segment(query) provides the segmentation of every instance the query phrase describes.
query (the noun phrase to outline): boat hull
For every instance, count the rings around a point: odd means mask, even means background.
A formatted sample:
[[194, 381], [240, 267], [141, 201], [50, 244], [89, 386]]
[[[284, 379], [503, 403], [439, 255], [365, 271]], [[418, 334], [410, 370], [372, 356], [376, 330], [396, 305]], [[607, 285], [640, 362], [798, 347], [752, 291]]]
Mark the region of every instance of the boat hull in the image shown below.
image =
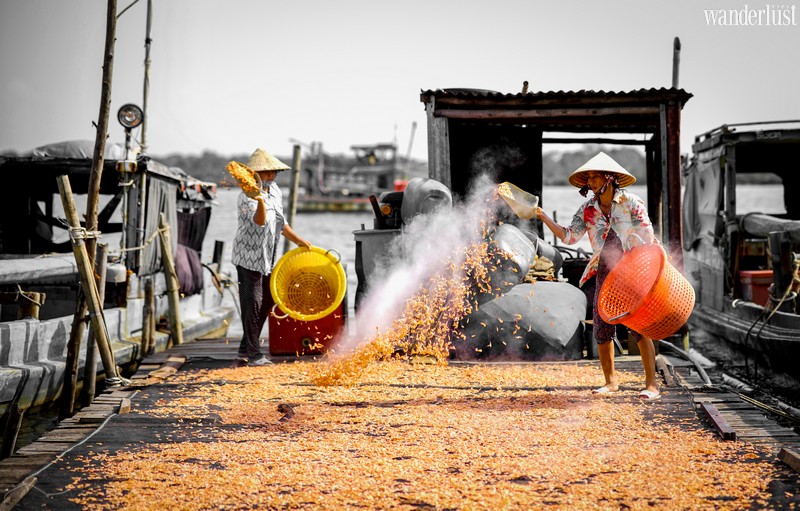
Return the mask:
[[[67, 348], [73, 317], [69, 315], [50, 319], [28, 319], [0, 322], [0, 418], [12, 404], [22, 410], [51, 403], [58, 398], [63, 387]], [[137, 289], [137, 279], [131, 287], [131, 292], [125, 306], [109, 308], [103, 313], [116, 364], [124, 369], [137, 364], [143, 355], [141, 337], [144, 301]], [[215, 335], [224, 336], [234, 313], [233, 307], [222, 306], [222, 296], [207, 277], [203, 292], [180, 299], [180, 308], [184, 341]], [[169, 346], [170, 336], [168, 332], [156, 331], [154, 352], [164, 351]], [[85, 331], [81, 344], [78, 375], [80, 380], [85, 373], [86, 348], [89, 331]], [[156, 301], [156, 317], [166, 315], [169, 306], [166, 296], [160, 296]], [[95, 371], [100, 378], [105, 373], [99, 359]], [[163, 280], [159, 279], [157, 289], [163, 286]]]
[[738, 306], [727, 305], [721, 310], [701, 305], [696, 307], [689, 319], [692, 345], [719, 362], [724, 369], [744, 376], [753, 381], [758, 381], [785, 393], [797, 395], [800, 389], [800, 316], [777, 311], [767, 322], [768, 313], [759, 305], [741, 301]]

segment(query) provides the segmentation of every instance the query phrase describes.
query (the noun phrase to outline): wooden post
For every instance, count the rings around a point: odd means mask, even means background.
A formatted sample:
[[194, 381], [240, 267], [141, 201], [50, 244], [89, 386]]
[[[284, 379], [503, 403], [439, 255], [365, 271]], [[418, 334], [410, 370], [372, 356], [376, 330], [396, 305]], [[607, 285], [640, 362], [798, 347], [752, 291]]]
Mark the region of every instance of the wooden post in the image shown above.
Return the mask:
[[107, 383], [115, 384], [120, 381], [117, 372], [114, 357], [110, 347], [97, 288], [93, 275], [83, 238], [75, 232], [81, 227], [68, 176], [62, 175], [57, 177], [58, 186], [71, 235], [73, 252], [75, 257], [88, 310], [91, 324], [94, 329], [97, 342], [104, 368]]
[[9, 408], [5, 415], [4, 431], [2, 434], [2, 440], [0, 443], [0, 460], [10, 457], [13, 454], [19, 432], [20, 431], [25, 410], [20, 409], [16, 401], [9, 404]]
[[25, 319], [30, 318], [35, 319], [39, 319], [39, 315], [40, 307], [45, 303], [46, 294], [39, 292], [30, 292], [18, 291], [17, 300], [19, 304], [17, 316], [18, 319]]
[[216, 271], [221, 273], [222, 269], [222, 265], [224, 249], [224, 241], [219, 240], [215, 240], [213, 258], [212, 256], [212, 261], [216, 266]]
[[[86, 355], [84, 369], [84, 384], [83, 391], [84, 395], [83, 402], [84, 406], [88, 406], [92, 404], [96, 393], [96, 370], [98, 353], [97, 348], [96, 337], [94, 329], [90, 329], [87, 342]], [[95, 277], [98, 289], [98, 294], [100, 298], [100, 305], [102, 310], [105, 295], [106, 277], [106, 268], [108, 249], [108, 243], [98, 244], [95, 259]]]
[[154, 347], [155, 341], [155, 325], [156, 321], [155, 314], [155, 303], [153, 279], [149, 277], [145, 280], [144, 287], [144, 302], [143, 313], [142, 336], [142, 353], [146, 355], [150, 354]]
[[[291, 226], [294, 221], [296, 211], [297, 193], [299, 182], [299, 177], [301, 165], [301, 150], [300, 145], [296, 144], [293, 147], [293, 156], [291, 182], [289, 201], [289, 209], [287, 219], [287, 223]], [[289, 238], [284, 238], [284, 243], [283, 252], [285, 253], [289, 251], [290, 243]]]
[[[68, 339], [63, 385], [60, 399], [59, 414], [59, 419], [62, 420], [71, 417], [74, 411], [74, 396], [77, 383], [77, 371], [80, 348], [87, 320], [86, 314], [87, 310], [85, 295], [86, 290], [81, 286], [78, 290], [76, 298], [76, 307], [71, 327], [69, 341]], [[83, 249], [85, 253], [85, 245]], [[76, 254], [76, 262], [78, 257]]]
[[161, 212], [160, 217], [159, 232], [161, 247], [162, 261], [167, 288], [167, 292], [169, 305], [169, 310], [168, 314], [171, 337], [174, 345], [183, 344], [182, 326], [180, 317], [179, 284], [171, 248], [169, 229], [165, 214]]
[[665, 234], [664, 245], [669, 247], [669, 254], [672, 258], [672, 263], [679, 271], [683, 271], [682, 232], [681, 178], [680, 129], [681, 108], [677, 102], [670, 101], [666, 108], [667, 144], [667, 180], [663, 185], [667, 190], [669, 205], [667, 213], [668, 230]]

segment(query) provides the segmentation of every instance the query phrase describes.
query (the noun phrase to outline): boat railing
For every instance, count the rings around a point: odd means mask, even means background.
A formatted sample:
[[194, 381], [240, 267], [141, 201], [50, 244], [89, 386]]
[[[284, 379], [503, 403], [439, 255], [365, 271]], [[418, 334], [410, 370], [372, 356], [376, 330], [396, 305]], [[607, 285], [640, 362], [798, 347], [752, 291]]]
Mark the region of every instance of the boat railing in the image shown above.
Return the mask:
[[718, 134], [730, 133], [736, 131], [735, 128], [759, 126], [763, 126], [768, 129], [778, 129], [777, 125], [781, 125], [781, 128], [788, 124], [796, 124], [800, 128], [800, 120], [781, 120], [777, 121], [750, 122], [742, 123], [734, 123], [724, 124], [708, 131], [695, 136], [695, 142], [699, 142]]

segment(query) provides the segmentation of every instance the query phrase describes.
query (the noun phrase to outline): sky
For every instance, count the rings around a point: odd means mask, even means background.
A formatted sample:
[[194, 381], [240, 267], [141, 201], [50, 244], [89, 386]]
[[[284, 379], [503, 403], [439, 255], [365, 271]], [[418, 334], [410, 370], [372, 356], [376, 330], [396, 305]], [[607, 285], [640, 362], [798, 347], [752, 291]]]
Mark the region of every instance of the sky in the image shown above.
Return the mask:
[[[680, 87], [693, 94], [682, 112], [681, 152], [689, 152], [695, 135], [727, 123], [800, 119], [800, 0], [773, 4], [734, 0], [612, 1], [461, 0], [393, 1], [371, 0], [154, 0], [147, 141], [149, 154], [251, 153], [257, 146], [277, 155], [291, 155], [293, 142], [321, 142], [327, 152], [348, 154], [350, 145], [396, 141], [400, 154], [427, 160], [427, 123], [420, 91], [458, 87], [517, 93], [527, 79], [530, 91], [586, 90], [623, 91], [671, 86], [673, 38], [681, 38]], [[0, 151], [24, 152], [45, 144], [74, 139], [94, 140], [99, 112], [107, 2], [102, 0], [0, 0]], [[109, 142], [124, 142], [124, 134], [115, 114], [124, 103], [142, 104], [147, 0], [140, 0], [118, 19], [114, 57]], [[736, 26], [711, 23], [710, 17], [720, 9], [747, 12], [770, 8], [781, 15], [769, 25], [764, 17]], [[134, 0], [118, 0], [118, 13]]]

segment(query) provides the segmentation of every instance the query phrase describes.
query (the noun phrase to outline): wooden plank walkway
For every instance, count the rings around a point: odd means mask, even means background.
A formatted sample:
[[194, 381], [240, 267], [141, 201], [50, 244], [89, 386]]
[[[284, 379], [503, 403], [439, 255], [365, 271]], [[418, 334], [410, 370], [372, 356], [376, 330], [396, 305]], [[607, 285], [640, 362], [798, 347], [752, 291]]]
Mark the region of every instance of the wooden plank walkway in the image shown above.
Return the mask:
[[[0, 511], [11, 508], [18, 503], [19, 509], [81, 509], [65, 498], [59, 499], [57, 494], [70, 482], [68, 473], [46, 470], [58, 459], [74, 460], [93, 449], [111, 448], [133, 442], [168, 442], [177, 435], [190, 433], [175, 433], [173, 420], [141, 414], [125, 416], [134, 401], [139, 412], [158, 406], [156, 397], [143, 398], [137, 395], [139, 388], [167, 379], [185, 364], [195, 368], [233, 367], [239, 363], [235, 360], [236, 345], [224, 339], [192, 341], [151, 357], [143, 362], [129, 387], [109, 390], [98, 396], [93, 405], [78, 412], [74, 417], [60, 422], [57, 428], [0, 463]], [[653, 404], [652, 413], [667, 414], [673, 422], [690, 421], [703, 423], [707, 420], [698, 411], [702, 405], [712, 406], [734, 432], [737, 440], [765, 446], [789, 466], [797, 461], [791, 455], [800, 452], [800, 436], [792, 428], [780, 424], [768, 413], [734, 393], [706, 387], [691, 365], [681, 360], [659, 355], [658, 365], [666, 391], [661, 400]], [[625, 356], [616, 358], [619, 370], [640, 371], [639, 357]], [[217, 423], [214, 416], [193, 420], [196, 425]], [[102, 427], [112, 421], [125, 426], [112, 431]], [[291, 360], [295, 357], [272, 357], [274, 361]], [[596, 365], [596, 359], [579, 362]], [[708, 429], [713, 430], [713, 424], [707, 423]]]

